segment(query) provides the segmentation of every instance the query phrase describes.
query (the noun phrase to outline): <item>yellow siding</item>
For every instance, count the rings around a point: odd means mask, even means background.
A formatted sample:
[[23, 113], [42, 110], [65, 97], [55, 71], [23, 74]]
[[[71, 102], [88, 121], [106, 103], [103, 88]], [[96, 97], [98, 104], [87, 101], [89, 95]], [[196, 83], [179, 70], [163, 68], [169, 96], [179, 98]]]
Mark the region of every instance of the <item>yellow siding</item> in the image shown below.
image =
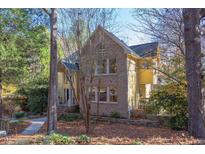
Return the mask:
[[153, 70], [151, 69], [139, 69], [139, 76], [140, 84], [153, 84]]
[[151, 58], [142, 58], [144, 59], [140, 59], [138, 64], [139, 72], [139, 80], [140, 84], [153, 84], [154, 82], [154, 69], [152, 69], [156, 67], [156, 61], [153, 57], [153, 59]]
[[58, 93], [59, 101], [62, 102], [64, 101], [64, 91], [63, 90], [65, 89], [62, 88], [64, 83], [64, 73], [62, 72], [58, 72]]
[[140, 86], [140, 96], [141, 98], [145, 98], [145, 92], [146, 94], [145, 86], [146, 85], [142, 84]]
[[[129, 61], [135, 61], [136, 63], [136, 83], [135, 83], [138, 88], [135, 88], [139, 90], [135, 91], [141, 98], [148, 98], [150, 93], [150, 89], [152, 85], [157, 83], [157, 73], [156, 69], [159, 65], [159, 60], [160, 62], [159, 56], [153, 58], [147, 57], [149, 58], [136, 58], [130, 55], [128, 57], [128, 67], [129, 65]], [[133, 98], [131, 90], [132, 91], [133, 91], [131, 85], [129, 87], [129, 84], [133, 84], [134, 83], [129, 80], [131, 80], [129, 77], [129, 67], [128, 70], [128, 99], [129, 101], [132, 97]]]
[[139, 96], [140, 98], [139, 91], [139, 82], [138, 75], [137, 64], [137, 60], [131, 59], [133, 58], [128, 58], [127, 63], [128, 61], [127, 65], [128, 73], [128, 102], [129, 106], [133, 109], [138, 107], [139, 101]]

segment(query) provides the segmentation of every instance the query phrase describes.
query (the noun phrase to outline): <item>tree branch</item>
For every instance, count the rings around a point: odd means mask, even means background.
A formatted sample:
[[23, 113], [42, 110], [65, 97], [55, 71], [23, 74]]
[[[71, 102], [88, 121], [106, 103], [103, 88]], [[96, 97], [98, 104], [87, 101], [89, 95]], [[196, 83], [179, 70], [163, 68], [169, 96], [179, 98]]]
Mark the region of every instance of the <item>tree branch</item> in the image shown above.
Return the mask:
[[51, 14], [46, 8], [42, 8], [45, 13], [50, 16], [51, 16]]

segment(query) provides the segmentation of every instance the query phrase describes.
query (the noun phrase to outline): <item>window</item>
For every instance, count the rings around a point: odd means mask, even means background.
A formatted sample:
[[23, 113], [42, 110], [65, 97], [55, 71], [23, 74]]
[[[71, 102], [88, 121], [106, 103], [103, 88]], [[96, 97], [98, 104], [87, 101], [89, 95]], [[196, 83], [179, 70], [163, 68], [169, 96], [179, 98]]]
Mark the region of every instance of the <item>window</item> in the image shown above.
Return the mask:
[[109, 62], [109, 73], [116, 73], [117, 71], [116, 59], [110, 59]]
[[89, 96], [89, 100], [93, 102], [97, 102], [98, 96], [99, 98], [99, 102], [102, 103], [117, 103], [117, 89], [113, 87], [109, 87], [101, 88], [99, 90], [99, 95], [97, 95], [98, 92], [97, 87], [93, 87], [93, 88]]
[[92, 101], [97, 101], [96, 94], [96, 88], [94, 87], [92, 87], [92, 89], [90, 93], [89, 100]]
[[109, 94], [110, 100], [110, 102], [117, 102], [117, 92], [116, 88], [110, 88]]
[[96, 49], [97, 52], [105, 52], [105, 44], [102, 42], [101, 42], [97, 44]]
[[111, 60], [107, 59], [102, 60], [98, 61], [96, 69], [96, 73], [97, 75], [104, 74], [108, 74], [106, 75], [110, 74], [113, 74], [117, 72], [117, 68], [116, 59], [109, 59]]
[[151, 68], [152, 66], [152, 62], [148, 61], [144, 61], [142, 64], [142, 68], [147, 69]]
[[106, 60], [102, 60], [98, 62], [97, 67], [97, 74], [106, 74], [107, 68], [106, 70], [107, 66], [107, 61]]
[[70, 99], [69, 90], [67, 87], [65, 90], [64, 88], [64, 102], [66, 102]]
[[101, 101], [106, 102], [107, 100], [107, 88], [100, 88], [99, 95], [99, 101]]
[[69, 90], [68, 88], [67, 91], [67, 101], [70, 99]]
[[144, 69], [148, 68], [148, 63], [147, 62], [143, 62], [142, 64], [142, 68], [146, 68]]

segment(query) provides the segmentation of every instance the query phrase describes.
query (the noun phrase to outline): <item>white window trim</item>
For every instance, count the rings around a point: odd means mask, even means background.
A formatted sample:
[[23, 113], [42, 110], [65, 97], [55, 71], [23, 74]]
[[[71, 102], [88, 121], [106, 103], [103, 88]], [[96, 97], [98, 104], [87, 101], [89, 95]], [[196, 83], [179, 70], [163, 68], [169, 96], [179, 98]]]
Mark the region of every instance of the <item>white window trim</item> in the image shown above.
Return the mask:
[[[109, 71], [109, 75], [116, 75], [117, 73], [118, 72], [114, 73], [110, 73], [110, 67], [108, 63], [108, 65], [109, 69], [108, 67]], [[117, 64], [117, 58], [116, 60], [116, 66]], [[109, 61], [110, 63], [110, 58]]]
[[97, 67], [98, 64], [96, 62], [95, 72], [95, 76], [103, 76], [112, 75], [116, 75], [117, 73], [118, 72], [114, 73], [110, 73], [110, 68], [109, 63], [110, 65], [110, 59], [106, 59], [106, 73], [100, 74], [98, 74], [97, 69], [98, 65]]
[[[94, 89], [95, 95], [95, 100], [89, 100], [92, 102], [97, 102], [97, 87], [93, 86], [92, 88]], [[91, 92], [92, 94], [92, 91]]]
[[[106, 91], [107, 93], [106, 97], [107, 101], [99, 101], [99, 103], [104, 104], [118, 104], [118, 102], [111, 102], [110, 99], [110, 87], [106, 87]], [[97, 103], [98, 98], [97, 91], [97, 87], [95, 87], [95, 101], [91, 100], [92, 103]]]
[[106, 59], [106, 74], [108, 75], [110, 71], [109, 68], [109, 59]]
[[98, 62], [96, 62], [95, 73], [96, 76], [107, 75], [108, 75], [108, 69], [107, 71], [108, 67], [107, 68], [109, 59], [106, 59], [106, 73], [99, 74], [98, 71]]

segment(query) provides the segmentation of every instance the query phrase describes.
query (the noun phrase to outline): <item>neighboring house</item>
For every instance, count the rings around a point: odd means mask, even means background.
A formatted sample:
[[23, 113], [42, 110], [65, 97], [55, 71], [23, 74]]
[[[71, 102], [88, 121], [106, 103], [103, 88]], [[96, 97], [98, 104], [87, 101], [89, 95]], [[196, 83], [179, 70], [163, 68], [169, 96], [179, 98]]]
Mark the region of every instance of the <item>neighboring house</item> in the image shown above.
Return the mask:
[[[144, 99], [149, 98], [151, 90], [152, 90], [154, 85], [157, 84], [158, 80], [157, 75], [158, 73], [156, 69], [154, 69], [158, 67], [160, 59], [159, 54], [159, 48], [157, 42], [150, 43], [131, 46], [128, 46], [117, 37], [100, 26], [93, 32], [91, 36], [85, 44], [82, 49], [82, 62], [83, 66], [89, 65], [85, 62], [95, 61], [92, 66], [95, 66], [94, 77], [92, 84], [93, 90], [90, 98], [91, 104], [91, 114], [95, 116], [97, 109], [97, 101], [99, 96], [99, 110], [99, 114], [103, 116], [110, 116], [112, 112], [118, 112], [121, 117], [128, 118], [130, 117], [130, 112], [134, 109], [139, 108], [140, 103], [140, 99]], [[78, 94], [78, 84], [77, 75], [78, 69], [77, 61], [71, 62], [70, 60], [64, 61], [59, 62], [58, 84], [59, 98], [59, 108], [64, 108], [65, 110], [72, 106], [75, 106], [75, 102], [72, 95], [72, 89], [66, 79], [65, 74], [68, 70], [73, 73], [73, 82], [76, 88]], [[80, 69], [86, 69], [85, 67]], [[98, 96], [98, 88], [99, 90], [99, 94]]]

